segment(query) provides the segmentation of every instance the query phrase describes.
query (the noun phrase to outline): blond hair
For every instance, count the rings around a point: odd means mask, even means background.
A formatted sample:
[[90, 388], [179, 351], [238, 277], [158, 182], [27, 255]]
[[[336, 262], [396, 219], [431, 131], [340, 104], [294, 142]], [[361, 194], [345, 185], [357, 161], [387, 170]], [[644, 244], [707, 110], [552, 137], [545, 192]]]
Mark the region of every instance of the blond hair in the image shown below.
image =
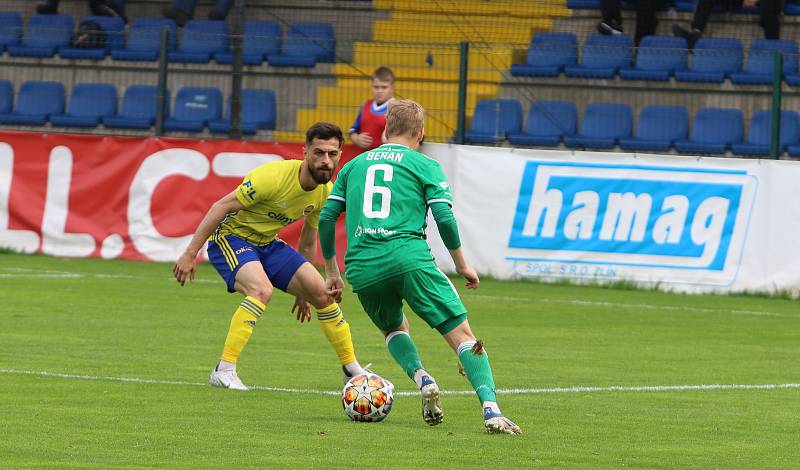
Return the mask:
[[386, 118], [386, 137], [399, 136], [409, 134], [415, 138], [419, 135], [423, 128], [424, 124], [424, 109], [420, 104], [412, 100], [405, 99], [403, 100], [393, 100], [389, 102], [389, 107]]

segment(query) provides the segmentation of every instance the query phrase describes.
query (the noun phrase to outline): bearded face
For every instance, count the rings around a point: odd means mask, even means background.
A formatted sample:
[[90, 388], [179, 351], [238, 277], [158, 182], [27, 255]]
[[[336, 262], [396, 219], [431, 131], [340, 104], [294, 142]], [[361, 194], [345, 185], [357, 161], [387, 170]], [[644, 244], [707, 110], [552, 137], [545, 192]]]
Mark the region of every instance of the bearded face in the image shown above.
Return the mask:
[[340, 143], [338, 139], [334, 138], [326, 140], [316, 138], [305, 148], [305, 158], [308, 169], [314, 181], [319, 184], [327, 184], [332, 178], [334, 170], [337, 168], [341, 153]]

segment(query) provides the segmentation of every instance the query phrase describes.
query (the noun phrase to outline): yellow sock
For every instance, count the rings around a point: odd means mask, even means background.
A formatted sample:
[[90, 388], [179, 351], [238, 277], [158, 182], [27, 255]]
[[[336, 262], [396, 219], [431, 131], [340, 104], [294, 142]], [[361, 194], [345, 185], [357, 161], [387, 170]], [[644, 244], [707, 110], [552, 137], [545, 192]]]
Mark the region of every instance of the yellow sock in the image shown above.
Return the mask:
[[317, 311], [317, 316], [321, 327], [328, 340], [334, 348], [339, 358], [342, 365], [346, 365], [356, 361], [356, 358], [349, 325], [343, 316], [341, 309], [337, 303], [334, 303], [329, 306]]
[[238, 358], [248, 341], [251, 335], [256, 322], [261, 316], [265, 309], [265, 304], [253, 297], [247, 296], [241, 303], [232, 317], [225, 343], [222, 356], [222, 360], [227, 362], [236, 363]]

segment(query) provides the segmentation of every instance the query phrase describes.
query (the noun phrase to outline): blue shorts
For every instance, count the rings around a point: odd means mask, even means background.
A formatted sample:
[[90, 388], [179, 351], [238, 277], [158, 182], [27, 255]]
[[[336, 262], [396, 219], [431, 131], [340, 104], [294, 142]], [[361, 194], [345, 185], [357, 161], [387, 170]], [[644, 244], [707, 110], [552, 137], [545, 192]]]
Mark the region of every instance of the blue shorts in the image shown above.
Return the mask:
[[242, 239], [232, 235], [226, 235], [216, 241], [209, 240], [207, 249], [209, 259], [219, 274], [226, 281], [228, 292], [235, 292], [234, 285], [236, 275], [241, 266], [250, 261], [259, 261], [271, 283], [280, 290], [286, 291], [288, 285], [295, 273], [307, 260], [289, 245], [280, 239], [276, 239], [267, 245], [262, 246], [254, 245]]

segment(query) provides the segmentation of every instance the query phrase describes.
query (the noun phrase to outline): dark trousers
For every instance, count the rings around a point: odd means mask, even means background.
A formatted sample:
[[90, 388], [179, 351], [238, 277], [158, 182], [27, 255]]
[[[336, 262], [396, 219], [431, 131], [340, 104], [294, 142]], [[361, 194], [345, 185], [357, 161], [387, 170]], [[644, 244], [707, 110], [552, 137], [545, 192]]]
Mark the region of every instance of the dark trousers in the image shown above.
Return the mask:
[[[657, 26], [656, 12], [666, 4], [667, 0], [636, 0], [636, 21], [635, 42], [636, 46], [644, 36], [655, 35]], [[621, 25], [621, 11], [620, 0], [601, 0], [601, 13], [604, 22], [611, 24]]]
[[[760, 0], [758, 3], [760, 18], [759, 22], [764, 31], [765, 38], [770, 39], [779, 39], [780, 35], [780, 21], [779, 16], [783, 7], [783, 0]], [[722, 5], [728, 9], [738, 8], [742, 5], [741, 0], [699, 0], [694, 15], [691, 27], [700, 31], [704, 31], [712, 12], [713, 8], [718, 5]]]

